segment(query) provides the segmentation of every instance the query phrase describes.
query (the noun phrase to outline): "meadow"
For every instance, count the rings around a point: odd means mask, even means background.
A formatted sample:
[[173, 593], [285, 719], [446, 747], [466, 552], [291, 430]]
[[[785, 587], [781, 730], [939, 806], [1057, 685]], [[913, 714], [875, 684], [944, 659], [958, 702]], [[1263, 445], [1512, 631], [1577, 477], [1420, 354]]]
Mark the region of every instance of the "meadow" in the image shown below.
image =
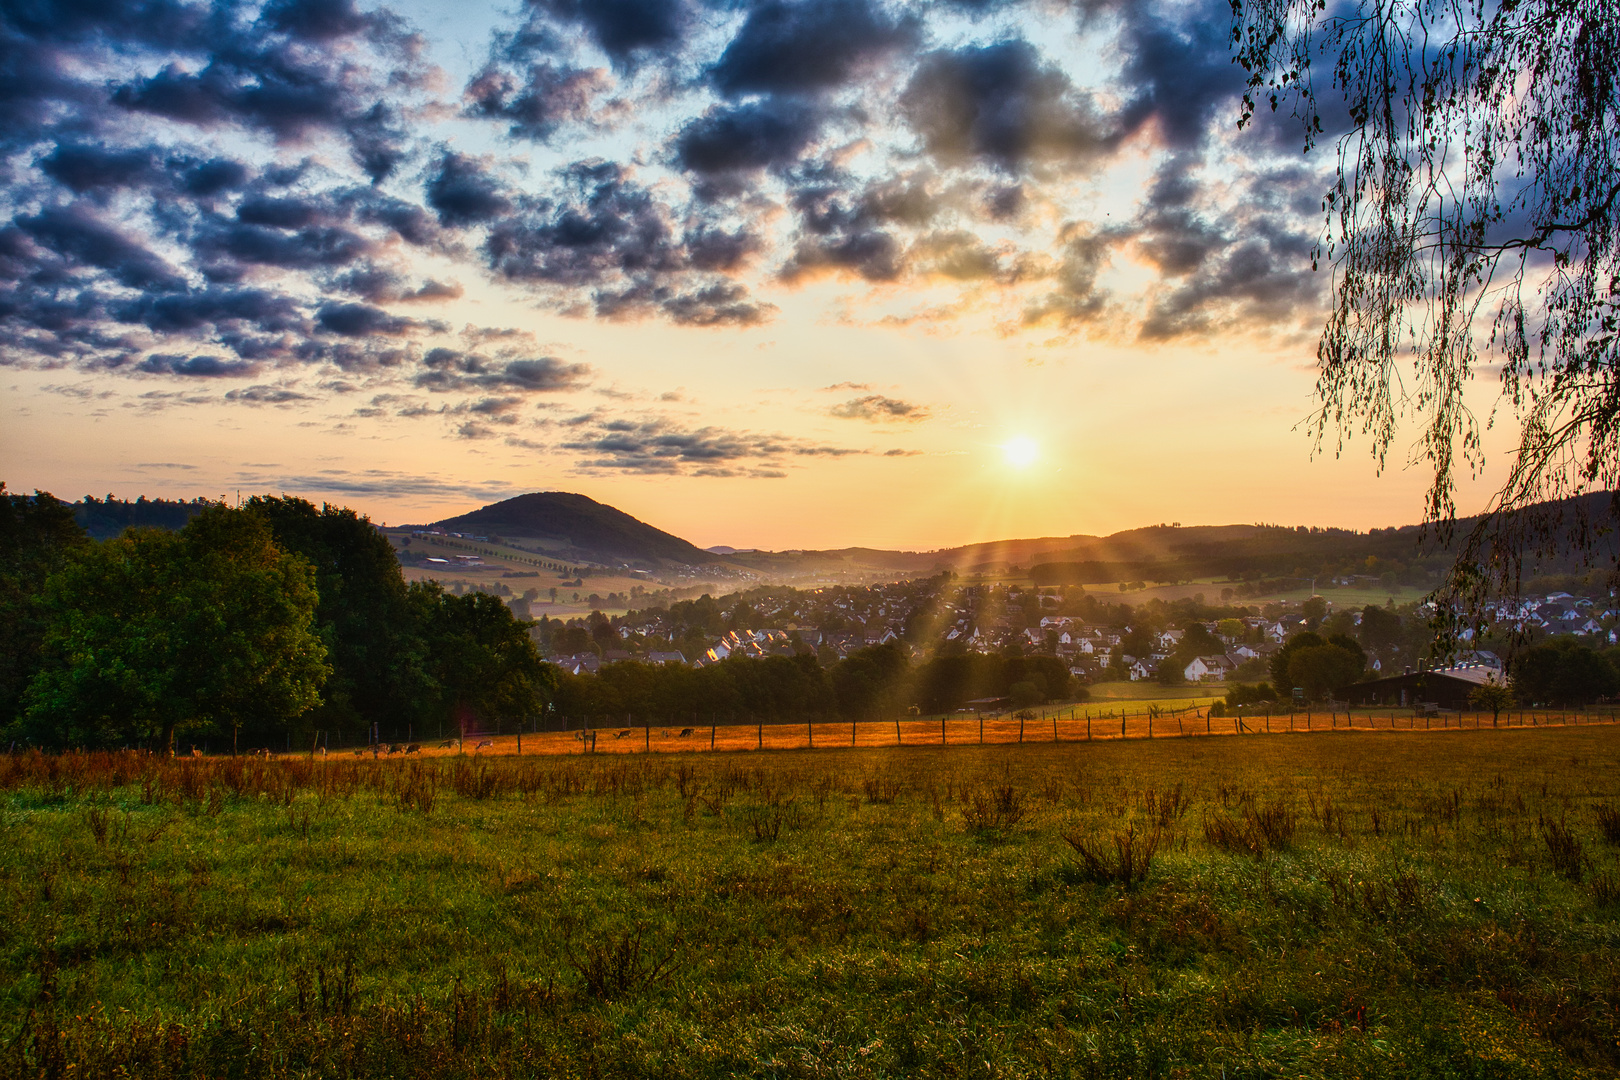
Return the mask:
[[1313, 735], [841, 748], [735, 753], [174, 759], [127, 753], [0, 757], [0, 1074], [8, 1076], [633, 1076], [910, 1077], [1613, 1076], [1620, 1065], [1620, 726], [1324, 731]]

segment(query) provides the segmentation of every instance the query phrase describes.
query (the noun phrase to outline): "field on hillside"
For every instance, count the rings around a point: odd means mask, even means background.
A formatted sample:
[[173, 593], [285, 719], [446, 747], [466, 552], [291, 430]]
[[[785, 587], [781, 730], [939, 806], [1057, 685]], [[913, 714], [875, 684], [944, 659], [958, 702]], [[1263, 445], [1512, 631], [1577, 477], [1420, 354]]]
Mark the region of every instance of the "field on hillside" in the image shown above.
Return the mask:
[[1602, 726], [1274, 737], [672, 755], [164, 760], [135, 754], [0, 757], [0, 1075], [37, 1076], [1138, 1076], [1612, 1076], [1620, 1057], [1620, 727]]

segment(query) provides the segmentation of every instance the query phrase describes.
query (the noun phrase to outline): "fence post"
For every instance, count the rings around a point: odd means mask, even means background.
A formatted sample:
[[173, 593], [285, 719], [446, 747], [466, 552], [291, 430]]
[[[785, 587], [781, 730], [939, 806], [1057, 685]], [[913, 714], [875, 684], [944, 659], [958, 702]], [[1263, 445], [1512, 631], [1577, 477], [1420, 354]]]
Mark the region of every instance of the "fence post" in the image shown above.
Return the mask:
[[1019, 743], [1022, 744], [1024, 739], [1025, 716], [1029, 710], [1019, 710], [1018, 716], [1019, 722]]
[[982, 745], [984, 741], [984, 721], [982, 712], [977, 713], [979, 734], [978, 740], [980, 745]]
[[946, 726], [946, 714], [942, 713], [940, 721], [941, 733], [941, 739], [942, 745], [946, 745], [948, 742]]
[[897, 739], [897, 745], [903, 745], [899, 715], [897, 714], [895, 718], [895, 727]]
[[1092, 737], [1092, 733], [1091, 718], [1089, 714], [1089, 710], [1086, 711], [1086, 737], [1087, 741], [1091, 741]]
[[762, 718], [756, 718], [757, 730], [757, 749], [762, 750], [763, 745], [762, 738]]
[[856, 746], [857, 730], [857, 721], [852, 719], [851, 745], [852, 747]]
[[715, 747], [715, 742], [716, 728], [715, 717], [713, 713], [711, 713], [711, 752]]
[[650, 717], [644, 717], [644, 746], [645, 752], [650, 753]]
[[809, 748], [813, 748], [813, 722], [807, 717], [807, 736]]
[[1053, 742], [1055, 743], [1059, 741], [1058, 737], [1057, 714], [1055, 710], [1051, 715], [1053, 731]]
[[1154, 736], [1153, 724], [1154, 716], [1152, 709], [1149, 709], [1147, 713], [1148, 727], [1148, 738], [1151, 740]]

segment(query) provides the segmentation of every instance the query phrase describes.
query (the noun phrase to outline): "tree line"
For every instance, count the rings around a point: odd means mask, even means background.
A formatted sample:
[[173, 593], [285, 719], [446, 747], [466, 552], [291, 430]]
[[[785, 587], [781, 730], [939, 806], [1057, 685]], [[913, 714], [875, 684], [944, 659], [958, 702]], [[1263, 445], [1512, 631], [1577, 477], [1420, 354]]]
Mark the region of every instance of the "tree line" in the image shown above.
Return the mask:
[[181, 740], [248, 746], [356, 741], [438, 730], [480, 729], [495, 719], [536, 714], [554, 695], [558, 672], [542, 662], [525, 628], [498, 597], [477, 593], [454, 597], [434, 582], [407, 583], [387, 539], [354, 510], [289, 497], [257, 497], [236, 508], [209, 503], [177, 530], [136, 527], [108, 540], [95, 541], [77, 524], [71, 507], [46, 493], [11, 494], [0, 484], [0, 728], [9, 744], [59, 748], [139, 745], [172, 751]]
[[952, 712], [977, 699], [995, 699], [996, 707], [1027, 708], [1084, 694], [1061, 661], [1047, 656], [961, 654], [936, 656], [916, 663], [905, 644], [892, 642], [860, 649], [826, 666], [811, 652], [755, 659], [734, 657], [699, 668], [631, 662], [605, 664], [596, 674], [561, 674], [553, 709], [559, 723], [584, 724], [787, 722], [888, 719], [916, 709], [926, 713]]

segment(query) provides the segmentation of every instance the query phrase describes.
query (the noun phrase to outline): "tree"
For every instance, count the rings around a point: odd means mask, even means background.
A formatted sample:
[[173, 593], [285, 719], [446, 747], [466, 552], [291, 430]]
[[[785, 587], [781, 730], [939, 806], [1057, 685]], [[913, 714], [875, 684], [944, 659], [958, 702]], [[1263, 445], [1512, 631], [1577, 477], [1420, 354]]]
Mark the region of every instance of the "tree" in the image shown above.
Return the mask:
[[1492, 682], [1487, 682], [1473, 689], [1468, 695], [1468, 703], [1476, 709], [1492, 711], [1493, 717], [1493, 727], [1498, 725], [1500, 712], [1514, 703], [1514, 694], [1507, 686]]
[[46, 579], [91, 542], [75, 520], [72, 508], [47, 493], [37, 492], [32, 496], [6, 493], [4, 482], [0, 482], [0, 731], [14, 723], [19, 716], [26, 687], [39, 665], [46, 626], [44, 613], [38, 601]]
[[[1500, 412], [1517, 421], [1518, 439], [1505, 482], [1461, 543], [1439, 597], [1442, 628], [1452, 642], [1465, 626], [1482, 627], [1490, 598], [1516, 594], [1526, 564], [1572, 544], [1594, 550], [1593, 515], [1620, 516], [1617, 500], [1550, 502], [1567, 496], [1620, 489], [1620, 194], [1620, 10], [1612, 4], [1569, 4], [1551, 0], [1436, 5], [1420, 0], [1362, 0], [1332, 6], [1313, 0], [1233, 0], [1236, 59], [1250, 74], [1240, 125], [1263, 104], [1289, 107], [1302, 120], [1307, 151], [1322, 137], [1337, 137], [1337, 176], [1327, 195], [1323, 255], [1333, 266], [1333, 304], [1318, 346], [1318, 410], [1312, 423], [1319, 446], [1335, 431], [1338, 450], [1355, 434], [1367, 435], [1380, 469], [1403, 421], [1420, 427], [1415, 452], [1433, 473], [1424, 509], [1443, 540], [1452, 536], [1456, 474], [1482, 465], [1481, 427], [1464, 400], [1471, 377], [1488, 362], [1500, 365]], [[1320, 62], [1331, 67], [1331, 95], [1315, 79]]]
[[477, 591], [459, 597], [446, 593], [437, 582], [417, 582], [410, 585], [409, 596], [429, 647], [429, 668], [439, 688], [439, 717], [451, 721], [459, 731], [487, 721], [528, 718], [541, 712], [551, 700], [558, 686], [557, 669], [542, 661], [528, 632], [498, 597]]
[[1288, 673], [1291, 685], [1302, 688], [1308, 700], [1322, 700], [1334, 692], [1357, 681], [1365, 669], [1364, 658], [1356, 652], [1340, 644], [1328, 644], [1303, 647], [1294, 651], [1288, 662]]
[[1304, 631], [1292, 636], [1269, 660], [1269, 668], [1272, 685], [1284, 692], [1298, 684], [1291, 681], [1289, 667], [1293, 654], [1300, 649], [1322, 646], [1328, 643], [1321, 636], [1311, 631]]
[[204, 510], [178, 533], [143, 528], [87, 549], [47, 580], [42, 601], [47, 617], [43, 666], [28, 687], [27, 735], [37, 742], [58, 746], [103, 746], [150, 739], [172, 753], [176, 735], [240, 728], [262, 735], [281, 731], [296, 717], [318, 704], [321, 685], [329, 673], [325, 647], [313, 627], [317, 599], [312, 568], [301, 558], [278, 549], [260, 517], [215, 505]]
[[1033, 681], [1021, 681], [1012, 684], [1009, 688], [1009, 696], [1012, 709], [1023, 711], [1046, 702], [1045, 690]]
[[374, 723], [394, 722], [415, 715], [432, 695], [432, 683], [426, 671], [425, 644], [410, 615], [406, 583], [391, 544], [368, 519], [347, 508], [324, 504], [319, 510], [302, 498], [252, 497], [244, 508], [266, 522], [278, 546], [303, 557], [314, 568], [319, 599], [315, 617], [333, 670], [323, 690], [323, 703], [308, 716], [312, 726], [355, 734], [367, 733]]
[[1602, 696], [1612, 695], [1620, 690], [1620, 673], [1601, 655], [1570, 638], [1560, 637], [1524, 650], [1513, 662], [1513, 683], [1517, 699], [1534, 704], [1572, 705], [1589, 703]]
[[1301, 608], [1301, 613], [1307, 622], [1307, 628], [1313, 630], [1318, 628], [1327, 614], [1328, 610], [1327, 600], [1319, 595], [1313, 595], [1304, 601]]

